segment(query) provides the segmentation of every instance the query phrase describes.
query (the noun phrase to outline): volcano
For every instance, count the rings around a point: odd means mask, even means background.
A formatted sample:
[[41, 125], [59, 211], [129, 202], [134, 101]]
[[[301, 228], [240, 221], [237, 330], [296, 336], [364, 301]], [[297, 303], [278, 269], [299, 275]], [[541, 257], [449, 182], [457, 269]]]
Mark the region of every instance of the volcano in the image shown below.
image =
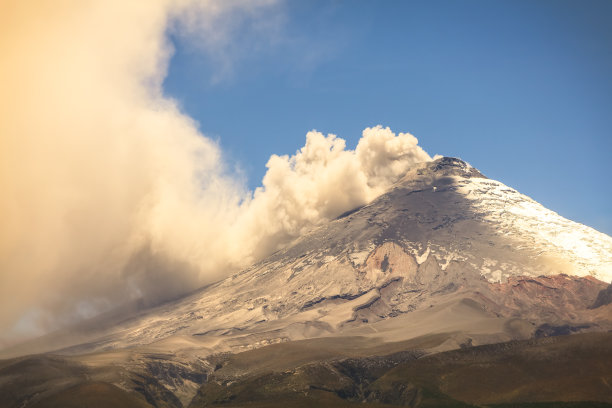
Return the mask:
[[490, 179], [461, 159], [446, 157], [415, 165], [383, 195], [320, 226], [265, 259], [236, 274], [176, 300], [126, 316], [118, 311], [4, 351], [0, 366], [0, 401], [7, 407], [75, 406], [91, 399], [91, 406], [119, 405], [148, 407], [251, 406], [470, 406], [521, 403], [544, 404], [612, 404], [612, 237], [564, 218], [500, 182]]

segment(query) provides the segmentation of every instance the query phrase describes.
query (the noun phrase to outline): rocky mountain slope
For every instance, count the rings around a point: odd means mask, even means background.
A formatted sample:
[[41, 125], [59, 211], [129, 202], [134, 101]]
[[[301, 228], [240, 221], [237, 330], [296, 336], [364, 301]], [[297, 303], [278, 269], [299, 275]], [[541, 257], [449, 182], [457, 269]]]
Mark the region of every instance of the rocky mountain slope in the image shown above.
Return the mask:
[[[77, 327], [68, 335], [58, 333], [6, 353], [56, 350], [100, 383], [146, 396], [146, 401], [174, 401], [172, 406], [187, 405], [216, 366], [215, 356], [255, 349], [272, 344], [318, 338], [346, 338], [345, 347], [359, 349], [364, 347], [357, 338], [379, 348], [437, 334], [443, 340], [418, 350], [424, 355], [461, 347], [588, 331], [612, 330], [612, 308], [605, 292], [612, 277], [612, 237], [565, 219], [502, 183], [486, 178], [479, 171], [459, 159], [443, 158], [415, 166], [386, 193], [367, 205], [350, 212], [300, 238], [286, 248], [234, 276], [204, 288], [188, 296], [123, 320], [103, 318], [81, 330]], [[0, 390], [6, 381], [0, 369]]]

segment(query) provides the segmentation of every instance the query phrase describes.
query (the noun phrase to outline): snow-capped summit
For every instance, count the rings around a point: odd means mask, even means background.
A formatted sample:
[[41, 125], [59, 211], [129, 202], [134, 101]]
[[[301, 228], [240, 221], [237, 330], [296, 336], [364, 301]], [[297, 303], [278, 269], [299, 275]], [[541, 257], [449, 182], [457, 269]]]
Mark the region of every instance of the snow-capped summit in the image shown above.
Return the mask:
[[452, 251], [466, 239], [482, 241], [482, 232], [473, 237], [471, 227], [485, 227], [492, 248], [499, 239], [513, 253], [520, 254], [517, 262], [498, 262], [502, 260], [508, 261], [518, 257], [511, 254], [484, 257], [480, 270], [490, 281], [504, 281], [510, 276], [519, 274], [535, 276], [562, 273], [579, 276], [592, 276], [607, 282], [612, 281], [612, 238], [589, 227], [566, 219], [547, 209], [535, 201], [498, 181], [488, 179], [477, 170], [459, 159], [445, 157], [422, 165], [407, 174], [398, 184], [398, 188], [414, 191], [431, 184], [432, 192], [445, 193], [431, 208], [440, 206], [444, 200], [459, 199], [452, 208], [436, 212], [437, 217], [446, 220], [445, 228], [452, 229], [457, 237], [454, 243], [440, 242], [442, 237], [436, 237], [439, 256], [443, 258], [454, 252], [460, 257], [474, 251]]

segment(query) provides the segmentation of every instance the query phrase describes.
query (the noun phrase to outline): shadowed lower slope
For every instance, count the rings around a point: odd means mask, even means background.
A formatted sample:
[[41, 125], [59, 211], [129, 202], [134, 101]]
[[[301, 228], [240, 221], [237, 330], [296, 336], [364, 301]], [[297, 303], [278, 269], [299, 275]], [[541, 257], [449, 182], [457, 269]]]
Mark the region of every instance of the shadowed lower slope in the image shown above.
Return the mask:
[[[579, 407], [612, 407], [612, 333], [591, 333], [586, 334], [496, 344], [474, 347], [466, 345], [458, 350], [419, 357], [418, 349], [402, 353], [364, 358], [332, 359], [305, 364], [292, 368], [259, 370], [254, 366], [251, 371], [243, 369], [245, 361], [252, 359], [254, 354], [261, 360], [265, 356], [273, 360], [281, 346], [273, 346], [232, 356], [223, 367], [213, 374], [194, 399], [189, 407], [290, 406], [363, 406], [403, 406], [418, 407], [519, 406], [542, 407], [556, 406]], [[293, 345], [294, 354], [308, 353], [308, 342]], [[422, 341], [431, 343], [441, 339], [429, 338]]]
[[[311, 407], [364, 407], [407, 406], [415, 408], [432, 407], [568, 407], [612, 407], [612, 333], [588, 333], [476, 346], [465, 343], [457, 350], [435, 353], [436, 349], [453, 335], [449, 333], [426, 336], [408, 341], [392, 343], [378, 343], [365, 337], [313, 339], [273, 345], [241, 353], [211, 356], [206, 363], [212, 367], [191, 401], [182, 402], [162, 387], [154, 372], [142, 373], [118, 372], [112, 363], [95, 367], [77, 362], [72, 358], [36, 356], [5, 361], [0, 368], [0, 407], [136, 407]], [[178, 379], [178, 373], [165, 373]]]

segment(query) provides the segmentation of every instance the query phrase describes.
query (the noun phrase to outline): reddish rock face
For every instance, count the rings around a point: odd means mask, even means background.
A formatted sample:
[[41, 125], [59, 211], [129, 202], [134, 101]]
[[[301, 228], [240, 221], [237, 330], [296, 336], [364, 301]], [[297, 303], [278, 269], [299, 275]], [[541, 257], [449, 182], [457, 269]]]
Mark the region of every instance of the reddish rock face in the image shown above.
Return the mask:
[[545, 325], [550, 328], [557, 327], [566, 327], [563, 333], [550, 331], [550, 335], [560, 334], [567, 334], [578, 331], [604, 329], [611, 324], [612, 311], [604, 308], [597, 310], [591, 308], [599, 293], [607, 287], [605, 283], [593, 277], [578, 277], [559, 274], [557, 275], [534, 277], [512, 277], [507, 282], [489, 284], [487, 289], [482, 293], [483, 301], [489, 309], [500, 316], [509, 317], [516, 317], [530, 322], [536, 326]]
[[368, 274], [383, 274], [386, 279], [392, 279], [397, 277], [401, 277], [408, 280], [414, 280], [417, 270], [418, 265], [413, 257], [405, 252], [402, 247], [393, 242], [387, 242], [380, 246], [370, 255], [366, 261], [365, 268]]
[[560, 274], [556, 275], [533, 277], [510, 277], [507, 282], [491, 285], [492, 290], [502, 298], [506, 298], [511, 302], [508, 307], [520, 307], [524, 305], [536, 305], [551, 307], [557, 309], [565, 309], [569, 307], [575, 310], [583, 310], [592, 305], [599, 292], [606, 287], [605, 283], [592, 277], [579, 277]]

